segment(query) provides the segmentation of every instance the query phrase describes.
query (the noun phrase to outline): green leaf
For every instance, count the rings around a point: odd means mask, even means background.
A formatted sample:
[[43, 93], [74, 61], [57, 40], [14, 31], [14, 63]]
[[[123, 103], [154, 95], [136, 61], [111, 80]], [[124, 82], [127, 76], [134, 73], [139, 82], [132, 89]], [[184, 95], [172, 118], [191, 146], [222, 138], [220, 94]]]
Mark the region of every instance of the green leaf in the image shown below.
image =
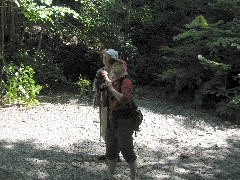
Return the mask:
[[41, 2], [47, 4], [49, 7], [52, 3], [52, 0], [41, 0]]
[[231, 46], [234, 46], [238, 48], [236, 49], [240, 49], [240, 44], [236, 43], [232, 43]]
[[201, 27], [204, 28], [208, 27], [208, 24], [204, 16], [201, 15], [196, 17], [195, 18], [190, 24], [186, 25], [187, 28]]
[[20, 5], [18, 1], [19, 0], [14, 0], [15, 4], [19, 7]]

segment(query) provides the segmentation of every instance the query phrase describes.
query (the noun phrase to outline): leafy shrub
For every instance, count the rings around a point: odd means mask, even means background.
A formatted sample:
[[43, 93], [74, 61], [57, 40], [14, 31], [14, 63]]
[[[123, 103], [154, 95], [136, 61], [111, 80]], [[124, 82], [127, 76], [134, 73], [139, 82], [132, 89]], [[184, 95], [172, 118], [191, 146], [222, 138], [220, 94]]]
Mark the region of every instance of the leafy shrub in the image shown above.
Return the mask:
[[20, 49], [15, 55], [15, 59], [18, 59], [18, 62], [20, 62], [26, 65], [32, 66], [35, 71], [35, 76], [36, 80], [40, 83], [44, 83], [44, 82], [60, 80], [60, 81], [67, 82], [67, 81], [64, 75], [63, 74], [63, 70], [61, 69], [60, 68], [57, 63], [54, 63], [53, 57], [49, 54], [43, 51], [40, 51], [36, 57], [35, 59], [30, 53], [30, 51], [24, 49]]
[[34, 79], [33, 80], [34, 70], [29, 66], [25, 66], [22, 64], [18, 67], [12, 64], [9, 64], [4, 70], [6, 74], [7, 78], [6, 82], [2, 81], [2, 83], [6, 89], [6, 95], [5, 93], [4, 103], [13, 103], [17, 101], [22, 101], [26, 103], [27, 104], [33, 103], [37, 103], [38, 102], [36, 98], [37, 94], [39, 93], [42, 88], [40, 85], [36, 85]]
[[5, 82], [1, 79], [0, 80], [1, 80], [0, 83], [0, 104], [4, 103], [3, 100], [4, 102], [4, 97], [6, 94], [6, 90], [7, 90]]
[[229, 22], [225, 22], [221, 20], [216, 23], [208, 23], [204, 16], [201, 15], [196, 17], [193, 21], [185, 26], [187, 30], [173, 37], [173, 39], [177, 44], [173, 46], [163, 46], [159, 49], [162, 55], [161, 60], [161, 70], [153, 73], [156, 77], [156, 81], [163, 82], [170, 85], [171, 89], [165, 88], [169, 91], [176, 91], [175, 95], [181, 97], [182, 93], [187, 92], [192, 95], [194, 100], [193, 105], [209, 108], [216, 108], [216, 114], [236, 114], [239, 107], [238, 99], [240, 91], [240, 83], [234, 78], [239, 71], [239, 57], [240, 53], [239, 48], [239, 44], [240, 40], [238, 30], [240, 26], [238, 21], [235, 17]]
[[[240, 94], [240, 86], [238, 86], [231, 89], [227, 89], [225, 92], [225, 96], [228, 97], [220, 101], [217, 105], [216, 113], [221, 116], [224, 115], [226, 115], [230, 117], [234, 117], [236, 121], [237, 119], [239, 124], [240, 122], [239, 118], [240, 116]], [[239, 80], [237, 81], [240, 81], [240, 74], [237, 74], [239, 75], [234, 78]]]
[[199, 105], [205, 104], [202, 102], [205, 101], [207, 102], [208, 95], [212, 95], [216, 97], [217, 101], [214, 103], [218, 103], [220, 98], [226, 98], [228, 93], [227, 89], [226, 78], [227, 73], [231, 70], [231, 66], [226, 64], [215, 62], [217, 61], [210, 60], [205, 58], [201, 55], [198, 55], [198, 57], [199, 63], [203, 65], [205, 70], [209, 72], [211, 78], [204, 78], [207, 80], [199, 82], [198, 86], [200, 87], [195, 91], [195, 103]]
[[85, 79], [80, 75], [79, 80], [77, 82], [78, 87], [79, 85], [80, 92], [80, 96], [84, 95], [85, 94], [89, 91], [91, 84], [91, 82], [89, 80]]

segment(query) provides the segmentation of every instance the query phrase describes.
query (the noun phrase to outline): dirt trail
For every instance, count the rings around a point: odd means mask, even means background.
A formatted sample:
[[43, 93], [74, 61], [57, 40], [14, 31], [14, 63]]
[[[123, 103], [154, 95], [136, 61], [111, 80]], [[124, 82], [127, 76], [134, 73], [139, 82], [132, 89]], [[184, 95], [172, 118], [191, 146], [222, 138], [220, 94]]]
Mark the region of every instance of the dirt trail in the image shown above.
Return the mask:
[[[88, 100], [79, 103], [76, 96], [73, 95], [64, 97], [62, 95], [58, 100], [59, 104], [44, 103], [36, 107], [9, 107], [0, 109], [0, 179], [5, 180], [47, 179], [54, 180], [96, 180], [106, 179], [106, 163], [97, 161], [96, 157], [104, 152], [104, 142], [99, 140], [99, 135], [98, 110], [93, 108]], [[155, 179], [187, 179], [191, 180], [202, 179], [221, 179], [234, 180], [240, 179], [240, 133], [239, 126], [235, 126], [228, 122], [223, 122], [212, 116], [185, 107], [150, 98], [142, 99], [138, 98], [137, 101], [144, 115], [144, 121], [141, 127], [141, 131], [135, 138], [135, 148], [138, 159], [138, 179], [142, 180]], [[125, 161], [121, 161], [117, 166], [115, 179], [128, 179], [129, 170]]]

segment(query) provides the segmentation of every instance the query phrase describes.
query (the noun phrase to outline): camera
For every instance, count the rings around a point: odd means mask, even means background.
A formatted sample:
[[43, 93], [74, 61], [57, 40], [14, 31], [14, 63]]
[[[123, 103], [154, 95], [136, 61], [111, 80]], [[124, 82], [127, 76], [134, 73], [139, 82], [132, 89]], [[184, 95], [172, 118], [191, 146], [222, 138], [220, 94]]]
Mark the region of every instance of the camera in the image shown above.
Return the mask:
[[100, 91], [103, 91], [107, 89], [108, 88], [106, 84], [104, 82], [100, 87]]
[[106, 87], [104, 76], [103, 78], [102, 74], [105, 70], [104, 69], [100, 69], [97, 73], [97, 74], [94, 80], [94, 86], [93, 91], [97, 91], [97, 92], [106, 90], [107, 89], [107, 85]]

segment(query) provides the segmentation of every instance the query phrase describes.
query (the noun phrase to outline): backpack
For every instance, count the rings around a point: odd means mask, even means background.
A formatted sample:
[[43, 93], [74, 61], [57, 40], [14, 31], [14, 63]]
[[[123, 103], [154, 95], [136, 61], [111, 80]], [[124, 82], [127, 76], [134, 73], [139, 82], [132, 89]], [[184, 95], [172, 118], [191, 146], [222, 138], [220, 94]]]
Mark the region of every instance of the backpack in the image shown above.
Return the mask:
[[143, 115], [141, 111], [133, 100], [131, 100], [130, 107], [131, 107], [131, 111], [134, 123], [133, 130], [136, 131], [140, 131], [140, 126], [143, 120]]
[[[143, 115], [141, 111], [138, 107], [138, 106], [132, 98], [131, 99], [131, 100], [129, 104], [129, 109], [127, 109], [131, 111], [129, 112], [128, 110], [129, 114], [130, 112], [133, 118], [133, 131], [135, 131], [135, 135], [136, 135], [136, 131], [140, 131], [140, 126], [143, 120]], [[123, 80], [127, 78], [127, 77], [120, 79], [120, 88], [122, 85]]]

